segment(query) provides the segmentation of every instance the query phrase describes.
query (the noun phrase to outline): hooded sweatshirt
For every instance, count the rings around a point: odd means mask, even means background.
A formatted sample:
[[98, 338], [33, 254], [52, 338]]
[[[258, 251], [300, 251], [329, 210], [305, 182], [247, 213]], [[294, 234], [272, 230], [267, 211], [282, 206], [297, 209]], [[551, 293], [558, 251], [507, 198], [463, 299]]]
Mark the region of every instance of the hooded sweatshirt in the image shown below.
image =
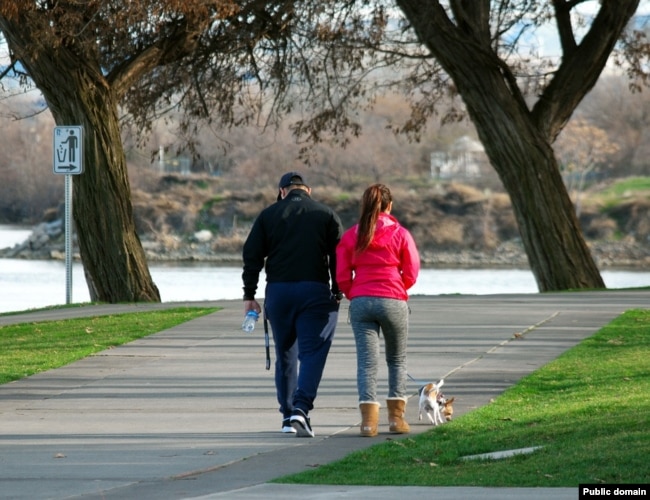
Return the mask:
[[336, 278], [340, 289], [348, 299], [365, 296], [408, 300], [407, 290], [415, 284], [420, 268], [420, 259], [415, 243], [410, 233], [390, 214], [382, 212], [379, 216], [373, 238], [369, 246], [362, 253], [357, 253], [355, 249], [358, 231], [358, 223], [344, 233], [336, 250], [337, 259]]

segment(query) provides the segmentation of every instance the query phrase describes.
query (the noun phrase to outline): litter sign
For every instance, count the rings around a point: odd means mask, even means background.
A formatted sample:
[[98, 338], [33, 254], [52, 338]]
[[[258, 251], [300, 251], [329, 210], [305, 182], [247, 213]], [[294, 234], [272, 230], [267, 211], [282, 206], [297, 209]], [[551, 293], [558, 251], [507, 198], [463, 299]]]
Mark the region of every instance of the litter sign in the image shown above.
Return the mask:
[[83, 126], [57, 126], [54, 130], [54, 155], [53, 172], [56, 174], [81, 174], [83, 171]]

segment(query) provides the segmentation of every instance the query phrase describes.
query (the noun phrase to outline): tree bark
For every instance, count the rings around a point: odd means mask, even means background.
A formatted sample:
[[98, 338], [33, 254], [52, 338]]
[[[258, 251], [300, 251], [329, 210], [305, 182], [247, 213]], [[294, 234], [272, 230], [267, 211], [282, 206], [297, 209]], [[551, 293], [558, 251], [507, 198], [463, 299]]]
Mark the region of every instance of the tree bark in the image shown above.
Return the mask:
[[[119, 302], [161, 302], [160, 294], [150, 275], [145, 254], [135, 228], [130, 195], [130, 187], [117, 114], [117, 106], [108, 89], [96, 85], [89, 76], [77, 73], [80, 81], [75, 85], [78, 96], [79, 107], [74, 112], [75, 118], [82, 121], [87, 132], [84, 136], [84, 154], [85, 170], [83, 174], [74, 177], [74, 194], [73, 213], [77, 231], [77, 238], [91, 300], [114, 303]], [[50, 106], [55, 117], [58, 113]]]
[[61, 126], [81, 125], [84, 129], [83, 146], [84, 172], [73, 177], [73, 214], [81, 257], [91, 300], [110, 303], [127, 302], [161, 302], [160, 294], [150, 275], [145, 254], [135, 228], [132, 210], [130, 188], [119, 126], [116, 97], [104, 78], [101, 69], [79, 54], [67, 47], [49, 48], [32, 39], [29, 28], [0, 18], [1, 26], [10, 47], [44, 96], [57, 124]]
[[616, 41], [638, 5], [638, 0], [605, 1], [589, 32], [581, 44], [572, 43], [566, 24], [562, 36], [565, 56], [552, 81], [533, 110], [529, 110], [510, 69], [492, 49], [489, 18], [490, 0], [471, 1], [455, 0], [450, 4], [454, 11], [453, 23], [438, 0], [397, 0], [398, 5], [411, 23], [420, 42], [425, 45], [452, 78], [465, 104], [491, 162], [510, 196], [525, 251], [540, 291], [606, 288], [603, 280], [582, 234], [574, 208], [562, 179], [551, 145], [581, 100], [596, 82]]

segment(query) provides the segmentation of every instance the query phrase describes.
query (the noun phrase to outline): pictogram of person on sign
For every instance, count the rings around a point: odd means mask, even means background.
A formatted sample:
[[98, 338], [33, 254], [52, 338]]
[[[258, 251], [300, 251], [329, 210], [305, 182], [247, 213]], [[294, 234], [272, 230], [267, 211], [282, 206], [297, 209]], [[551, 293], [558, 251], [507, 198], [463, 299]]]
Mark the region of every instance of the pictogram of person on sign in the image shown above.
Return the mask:
[[[69, 131], [69, 137], [60, 143], [62, 148], [66, 143], [68, 147], [68, 161], [71, 163], [76, 163], [76, 151], [78, 139], [74, 133], [74, 131]], [[64, 157], [65, 159], [65, 154]]]

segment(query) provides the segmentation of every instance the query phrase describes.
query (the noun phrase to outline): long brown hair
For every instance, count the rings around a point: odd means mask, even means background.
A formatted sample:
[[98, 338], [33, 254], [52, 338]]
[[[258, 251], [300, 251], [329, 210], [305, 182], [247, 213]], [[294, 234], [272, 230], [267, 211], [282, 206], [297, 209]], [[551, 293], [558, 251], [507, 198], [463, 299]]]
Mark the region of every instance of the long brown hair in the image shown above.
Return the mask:
[[382, 184], [373, 184], [363, 192], [357, 238], [355, 249], [357, 253], [363, 252], [370, 244], [374, 235], [376, 224], [380, 213], [386, 210], [392, 201], [391, 193], [388, 187]]

